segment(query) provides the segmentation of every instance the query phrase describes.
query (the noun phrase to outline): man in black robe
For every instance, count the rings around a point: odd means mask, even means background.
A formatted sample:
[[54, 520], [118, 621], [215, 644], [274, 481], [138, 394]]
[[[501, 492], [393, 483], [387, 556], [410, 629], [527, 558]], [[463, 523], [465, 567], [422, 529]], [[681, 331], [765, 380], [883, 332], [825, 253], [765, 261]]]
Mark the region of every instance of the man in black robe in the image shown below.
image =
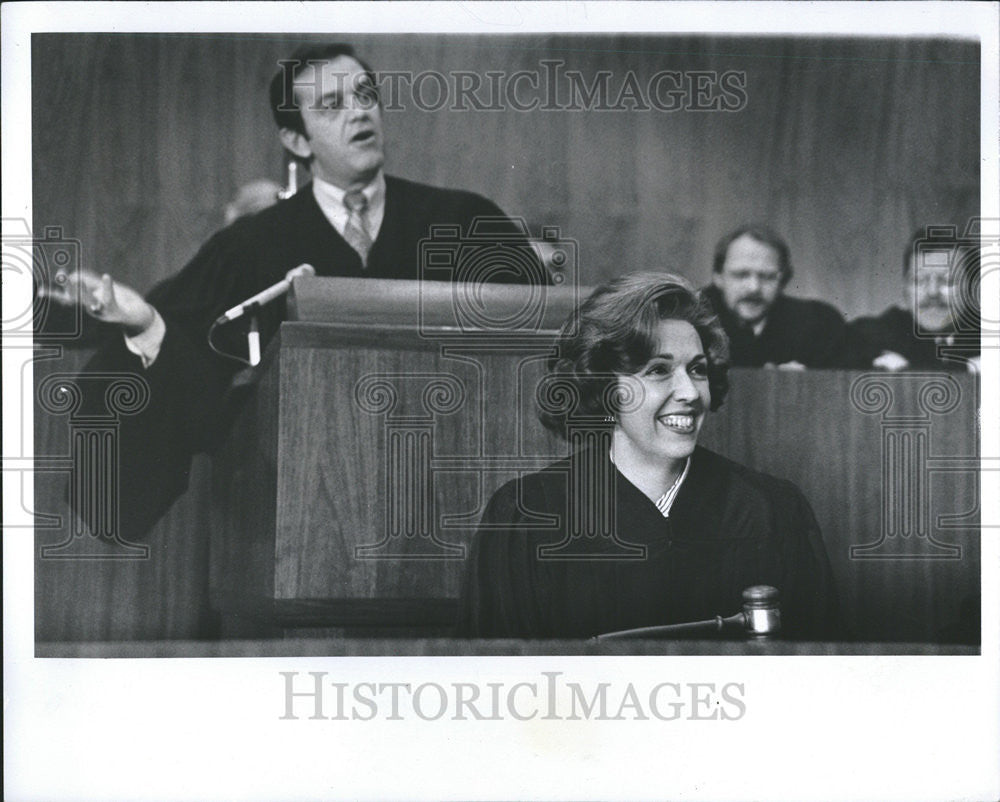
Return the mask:
[[729, 338], [732, 365], [736, 367], [775, 366], [788, 369], [862, 367], [868, 361], [851, 340], [843, 316], [833, 307], [821, 301], [792, 298], [782, 294], [793, 273], [787, 244], [771, 230], [759, 225], [748, 225], [728, 234], [717, 244], [713, 264], [713, 284], [704, 290], [716, 311]]
[[920, 229], [904, 249], [902, 271], [904, 307], [892, 306], [879, 316], [860, 318], [850, 324], [853, 336], [867, 344], [867, 350], [875, 353], [870, 366], [887, 371], [920, 370], [978, 371], [980, 362], [980, 334], [979, 303], [974, 289], [979, 270], [979, 251], [973, 244], [958, 240], [953, 229], [944, 236], [928, 236], [928, 230]]
[[[383, 174], [382, 114], [374, 75], [347, 44], [304, 47], [281, 65], [270, 86], [271, 107], [283, 146], [296, 158], [309, 165], [314, 181], [291, 197], [259, 213], [240, 219], [211, 238], [180, 273], [155, 287], [147, 299], [111, 278], [82, 272], [69, 277], [62, 291], [67, 301], [79, 299], [90, 315], [122, 330], [88, 365], [85, 372], [136, 372], [150, 384], [149, 405], [139, 414], [122, 417], [119, 431], [120, 533], [127, 539], [139, 538], [153, 525], [185, 489], [192, 455], [219, 444], [235, 414], [226, 392], [241, 363], [222, 356], [209, 345], [210, 330], [220, 314], [279, 281], [300, 264], [311, 264], [317, 275], [390, 279], [428, 278], [421, 260], [421, 242], [435, 235], [436, 226], [451, 227], [465, 238], [486, 219], [488, 235], [502, 238], [513, 257], [508, 264], [495, 260], [491, 276], [478, 271], [474, 279], [548, 285], [548, 277], [519, 229], [494, 203], [474, 193], [427, 186]], [[241, 320], [214, 329], [213, 346], [246, 360], [246, 323]], [[284, 303], [271, 303], [258, 309], [261, 345], [265, 346], [284, 318]], [[86, 402], [98, 410], [103, 398]], [[451, 279], [462, 280], [460, 264]]]

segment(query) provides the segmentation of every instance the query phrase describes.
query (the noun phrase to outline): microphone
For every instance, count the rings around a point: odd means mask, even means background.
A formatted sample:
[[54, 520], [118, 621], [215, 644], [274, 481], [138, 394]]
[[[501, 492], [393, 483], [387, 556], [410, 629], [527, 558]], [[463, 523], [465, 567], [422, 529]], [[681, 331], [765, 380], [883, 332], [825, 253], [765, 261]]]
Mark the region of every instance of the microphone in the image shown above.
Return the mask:
[[295, 278], [302, 277], [314, 276], [316, 272], [313, 266], [309, 264], [301, 264], [288, 272], [285, 278], [228, 310], [216, 320], [216, 326], [239, 318], [252, 306], [265, 304], [279, 297], [287, 292]]
[[766, 638], [779, 632], [781, 627], [780, 614], [780, 593], [776, 588], [765, 585], [756, 585], [743, 590], [743, 607], [740, 612], [725, 618], [717, 616], [713, 619], [701, 621], [639, 628], [606, 633], [596, 636], [597, 641], [605, 640], [648, 637], [656, 637], [703, 632], [739, 631], [752, 638]]

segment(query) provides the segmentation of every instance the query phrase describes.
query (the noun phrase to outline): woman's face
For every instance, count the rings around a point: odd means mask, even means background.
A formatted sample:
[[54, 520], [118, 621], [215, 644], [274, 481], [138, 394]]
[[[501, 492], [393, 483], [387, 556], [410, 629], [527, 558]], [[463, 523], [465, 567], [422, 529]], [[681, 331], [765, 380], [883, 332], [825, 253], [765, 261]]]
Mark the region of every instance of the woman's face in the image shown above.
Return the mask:
[[669, 319], [660, 321], [657, 331], [657, 341], [653, 356], [636, 374], [619, 378], [618, 385], [623, 394], [625, 411], [617, 413], [616, 447], [623, 447], [633, 451], [635, 456], [647, 460], [679, 460], [687, 458], [694, 450], [699, 432], [711, 402], [708, 378], [708, 362], [695, 327], [685, 321]]

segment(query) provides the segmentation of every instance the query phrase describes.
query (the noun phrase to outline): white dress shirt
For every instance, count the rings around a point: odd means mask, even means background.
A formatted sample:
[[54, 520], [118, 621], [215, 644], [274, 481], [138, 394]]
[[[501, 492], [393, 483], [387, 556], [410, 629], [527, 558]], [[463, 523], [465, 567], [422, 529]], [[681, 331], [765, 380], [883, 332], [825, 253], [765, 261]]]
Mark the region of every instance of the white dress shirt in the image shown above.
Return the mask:
[[[312, 192], [321, 210], [326, 218], [339, 234], [343, 236], [350, 212], [344, 204], [345, 190], [315, 177], [312, 182]], [[148, 368], [158, 357], [166, 331], [166, 325], [159, 313], [154, 309], [155, 316], [152, 324], [144, 331], [132, 337], [125, 336], [125, 343], [128, 350], [140, 357], [144, 368]], [[386, 190], [384, 173], [380, 170], [374, 179], [361, 190], [368, 202], [365, 214], [366, 228], [373, 242], [377, 237], [384, 219]]]
[[[678, 493], [688, 474], [691, 460], [689, 456], [685, 462], [685, 466], [681, 473], [666, 492], [655, 501], [655, 505], [664, 518], [669, 518], [670, 511]], [[609, 454], [612, 464], [614, 464], [613, 448]]]

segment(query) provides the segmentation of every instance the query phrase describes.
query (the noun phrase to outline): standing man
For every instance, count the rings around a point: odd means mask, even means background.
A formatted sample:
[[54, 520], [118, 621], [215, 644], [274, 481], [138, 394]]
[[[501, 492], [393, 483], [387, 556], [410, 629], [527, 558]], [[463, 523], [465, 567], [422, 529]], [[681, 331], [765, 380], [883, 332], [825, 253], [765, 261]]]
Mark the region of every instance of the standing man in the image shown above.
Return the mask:
[[[864, 341], [876, 355], [871, 362], [872, 367], [888, 371], [927, 370], [978, 371], [980, 363], [980, 320], [978, 299], [973, 291], [974, 281], [979, 273], [979, 253], [976, 247], [957, 238], [953, 227], [942, 229], [919, 229], [911, 239], [903, 253], [902, 292], [904, 307], [892, 306], [877, 317], [860, 318], [850, 323], [853, 335]], [[945, 236], [928, 237], [928, 231], [948, 231]]]
[[[385, 175], [382, 112], [374, 74], [348, 44], [306, 46], [281, 63], [270, 85], [271, 108], [284, 149], [309, 166], [314, 181], [291, 197], [256, 214], [241, 218], [212, 237], [180, 273], [157, 286], [146, 298], [111, 278], [82, 272], [69, 277], [62, 297], [68, 304], [78, 298], [90, 315], [120, 328], [122, 335], [93, 358], [87, 372], [132, 371], [143, 374], [150, 386], [150, 403], [142, 413], [123, 418], [120, 429], [121, 525], [125, 538], [141, 537], [185, 489], [191, 457], [220, 443], [235, 415], [225, 396], [239, 363], [222, 357], [209, 344], [209, 330], [221, 313], [283, 279], [290, 270], [307, 262], [319, 275], [392, 279], [421, 279], [420, 241], [432, 235], [432, 226], [450, 224], [466, 235], [477, 218], [493, 218], [492, 232], [507, 235], [520, 232], [492, 201], [470, 192], [437, 188]], [[514, 251], [520, 256], [481, 279], [547, 285], [548, 277], [526, 242]], [[283, 304], [273, 303], [260, 307], [259, 326], [263, 346], [275, 334], [284, 316]], [[214, 346], [247, 355], [239, 320], [213, 333]]]
[[712, 285], [703, 291], [711, 301], [729, 337], [732, 365], [752, 367], [770, 366], [788, 369], [854, 367], [858, 361], [849, 344], [847, 328], [843, 317], [835, 308], [821, 301], [791, 298], [782, 293], [793, 273], [787, 244], [771, 230], [761, 225], [746, 225], [721, 238], [714, 253]]

